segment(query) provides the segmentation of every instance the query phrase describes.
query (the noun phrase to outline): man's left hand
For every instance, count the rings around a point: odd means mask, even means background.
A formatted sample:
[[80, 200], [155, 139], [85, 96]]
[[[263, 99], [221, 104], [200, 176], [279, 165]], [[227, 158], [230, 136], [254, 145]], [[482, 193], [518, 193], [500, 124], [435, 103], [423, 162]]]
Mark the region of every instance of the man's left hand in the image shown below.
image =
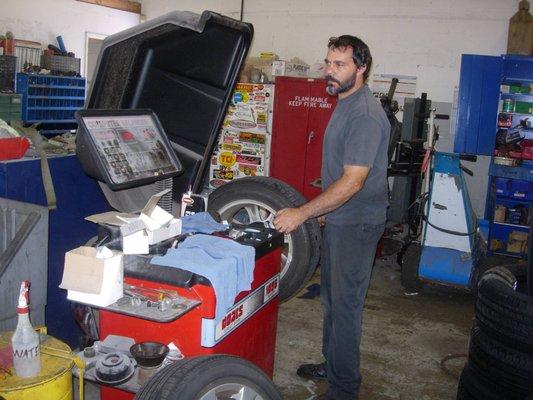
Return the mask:
[[286, 208], [278, 211], [274, 220], [274, 225], [276, 229], [280, 232], [285, 233], [290, 233], [296, 229], [307, 220], [303, 212], [298, 208]]

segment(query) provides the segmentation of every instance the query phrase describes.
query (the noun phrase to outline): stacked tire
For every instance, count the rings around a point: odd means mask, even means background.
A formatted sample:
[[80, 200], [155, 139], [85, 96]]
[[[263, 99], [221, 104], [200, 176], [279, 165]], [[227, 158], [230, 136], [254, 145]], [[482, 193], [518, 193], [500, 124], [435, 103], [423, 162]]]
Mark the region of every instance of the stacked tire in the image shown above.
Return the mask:
[[476, 323], [471, 332], [468, 361], [462, 372], [459, 382], [457, 400], [533, 400], [533, 297], [516, 291], [517, 277], [506, 267], [496, 267], [486, 272], [479, 281], [475, 310]]

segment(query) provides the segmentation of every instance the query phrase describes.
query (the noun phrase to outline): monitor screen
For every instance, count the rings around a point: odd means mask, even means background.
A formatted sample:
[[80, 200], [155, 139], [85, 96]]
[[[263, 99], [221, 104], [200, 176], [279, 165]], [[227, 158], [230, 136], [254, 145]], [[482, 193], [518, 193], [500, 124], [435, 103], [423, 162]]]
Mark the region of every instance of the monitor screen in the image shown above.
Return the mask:
[[98, 160], [99, 167], [105, 171], [99, 171], [108, 178], [112, 186], [131, 186], [137, 183], [158, 180], [177, 175], [182, 170], [181, 165], [177, 159], [160, 124], [152, 112], [129, 114], [124, 115], [117, 111], [116, 115], [109, 115], [109, 112], [97, 116], [93, 110], [89, 113], [80, 112], [81, 126], [84, 135], [89, 136], [89, 149]]

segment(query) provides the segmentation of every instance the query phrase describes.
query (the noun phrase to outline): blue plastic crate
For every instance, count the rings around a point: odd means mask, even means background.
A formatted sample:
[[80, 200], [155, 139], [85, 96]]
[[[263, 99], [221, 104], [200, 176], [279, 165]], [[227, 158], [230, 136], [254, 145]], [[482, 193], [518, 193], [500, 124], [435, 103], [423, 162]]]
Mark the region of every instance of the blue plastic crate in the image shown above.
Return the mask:
[[489, 169], [489, 175], [497, 177], [501, 177], [511, 179], [516, 179], [528, 181], [533, 182], [533, 161], [529, 161], [523, 160], [521, 165], [513, 167], [491, 163]]
[[496, 195], [505, 197], [509, 195], [509, 191], [510, 181], [512, 180], [505, 178], [497, 178], [495, 179], [496, 191]]
[[85, 78], [29, 74], [17, 74], [17, 92], [23, 95], [22, 107], [22, 119], [25, 123], [66, 124], [72, 124], [76, 122], [74, 115], [77, 110], [83, 108], [85, 100]]

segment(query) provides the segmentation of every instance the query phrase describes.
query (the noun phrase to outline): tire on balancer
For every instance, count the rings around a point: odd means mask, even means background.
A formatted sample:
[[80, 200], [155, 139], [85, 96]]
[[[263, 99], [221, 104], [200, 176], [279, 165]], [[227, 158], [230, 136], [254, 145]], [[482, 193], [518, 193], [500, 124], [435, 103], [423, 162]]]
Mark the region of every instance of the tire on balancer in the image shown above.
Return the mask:
[[[306, 202], [305, 198], [291, 186], [277, 179], [266, 177], [245, 177], [227, 183], [213, 191], [209, 196], [208, 209], [219, 213], [222, 219], [229, 222], [246, 223], [259, 221], [268, 222], [271, 227], [275, 213], [283, 208], [300, 206]], [[279, 296], [281, 301], [287, 300], [297, 293], [308, 282], [315, 270], [319, 260], [320, 252], [320, 229], [317, 221], [314, 217], [306, 222], [289, 235], [285, 235], [285, 242], [282, 259]]]

